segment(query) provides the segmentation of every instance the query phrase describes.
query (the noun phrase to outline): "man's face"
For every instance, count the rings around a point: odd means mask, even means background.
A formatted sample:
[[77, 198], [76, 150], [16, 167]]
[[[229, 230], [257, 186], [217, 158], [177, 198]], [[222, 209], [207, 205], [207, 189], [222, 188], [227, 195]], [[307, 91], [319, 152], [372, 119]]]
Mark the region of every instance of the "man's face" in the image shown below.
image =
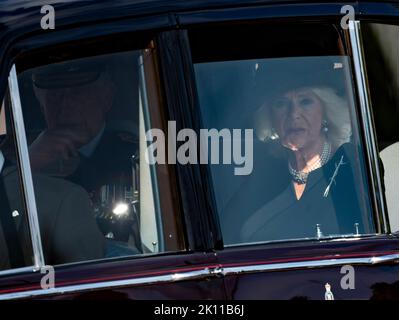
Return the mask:
[[35, 87], [35, 93], [40, 103], [49, 130], [64, 129], [71, 129], [80, 134], [84, 138], [85, 142], [83, 145], [91, 141], [98, 133], [102, 128], [105, 122], [105, 116], [112, 106], [113, 92], [110, 81], [103, 75], [94, 81], [84, 85], [61, 88], [56, 88], [46, 89]]

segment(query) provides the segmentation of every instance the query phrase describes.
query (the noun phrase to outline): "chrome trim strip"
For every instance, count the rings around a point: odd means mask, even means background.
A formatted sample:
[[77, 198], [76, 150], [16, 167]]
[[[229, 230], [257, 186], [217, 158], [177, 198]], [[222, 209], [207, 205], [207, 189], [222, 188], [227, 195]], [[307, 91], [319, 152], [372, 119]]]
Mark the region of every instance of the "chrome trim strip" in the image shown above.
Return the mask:
[[277, 263], [257, 265], [232, 267], [226, 267], [220, 266], [216, 268], [207, 268], [200, 270], [166, 275], [123, 280], [109, 281], [88, 284], [74, 285], [42, 290], [38, 289], [29, 291], [1, 294], [0, 300], [30, 298], [45, 296], [55, 294], [59, 294], [90, 291], [98, 289], [101, 290], [134, 285], [144, 285], [189, 280], [206, 277], [231, 275], [245, 273], [271, 271], [276, 271], [289, 270], [301, 268], [315, 268], [330, 267], [342, 265], [373, 265], [390, 262], [399, 262], [399, 254], [392, 254], [378, 257], [356, 258], [328, 259], [322, 260], [282, 263]]
[[31, 273], [32, 272], [34, 271], [35, 267], [33, 266], [27, 266], [29, 267], [24, 267], [12, 269], [0, 271], [0, 277], [9, 275], [20, 274], [27, 272]]
[[382, 216], [382, 232], [389, 233], [389, 228], [386, 209], [383, 199], [377, 195], [382, 195], [383, 191], [379, 167], [378, 156], [378, 152], [376, 144], [376, 140], [373, 119], [371, 112], [371, 106], [369, 98], [368, 86], [362, 41], [360, 26], [360, 21], [353, 21], [349, 20], [349, 34], [355, 73], [357, 90], [358, 90], [362, 121], [364, 125], [368, 161], [373, 188], [373, 198], [376, 210], [380, 209]]
[[21, 166], [22, 182], [25, 192], [28, 217], [33, 251], [34, 266], [34, 270], [40, 270], [41, 267], [45, 265], [39, 226], [35, 197], [28, 150], [21, 104], [17, 77], [15, 63], [11, 69], [8, 80], [10, 92], [12, 111], [13, 114], [16, 138], [19, 160]]
[[309, 238], [300, 238], [276, 240], [272, 240], [252, 242], [246, 242], [230, 244], [225, 244], [224, 247], [228, 249], [232, 248], [236, 248], [248, 246], [260, 245], [279, 244], [283, 244], [281, 245], [287, 244], [298, 243], [298, 245], [302, 245], [305, 241], [306, 243], [311, 242], [316, 242], [320, 243], [331, 242], [357, 241], [359, 240], [381, 235], [377, 233], [373, 233], [371, 234], [365, 234], [353, 235], [355, 234], [345, 235], [346, 234], [335, 236], [324, 236], [320, 238], [313, 237], [313, 238], [307, 237]]
[[[161, 252], [165, 251], [164, 232], [162, 222], [161, 208], [159, 194], [160, 194], [157, 180], [157, 176], [156, 167], [150, 164], [149, 169], [150, 169], [151, 181], [153, 189], [153, 198], [155, 210], [157, 230], [158, 236], [158, 248], [157, 252]], [[143, 54], [140, 54], [138, 59], [139, 69], [139, 98], [142, 102], [142, 109], [144, 120], [145, 131], [151, 129], [149, 106], [147, 95], [146, 76], [145, 78], [144, 61]], [[147, 141], [147, 147], [149, 144]]]
[[189, 280], [210, 276], [211, 274], [209, 267], [201, 270], [181, 273], [178, 273], [160, 276], [145, 277], [141, 278], [101, 282], [88, 284], [75, 285], [49, 289], [40, 289], [22, 292], [11, 293], [0, 295], [0, 300], [16, 299], [37, 297], [55, 294], [60, 294], [78, 292], [97, 290], [102, 290], [110, 288], [124, 287], [134, 285], [144, 285]]
[[281, 263], [267, 264], [236, 267], [227, 267], [223, 268], [223, 275], [231, 275], [243, 273], [259, 272], [268, 271], [275, 271], [288, 270], [302, 268], [313, 268], [330, 267], [342, 265], [373, 265], [381, 263], [392, 262], [399, 261], [399, 254], [393, 254], [379, 257], [357, 258], [328, 259], [324, 260], [308, 261], [285, 263]]

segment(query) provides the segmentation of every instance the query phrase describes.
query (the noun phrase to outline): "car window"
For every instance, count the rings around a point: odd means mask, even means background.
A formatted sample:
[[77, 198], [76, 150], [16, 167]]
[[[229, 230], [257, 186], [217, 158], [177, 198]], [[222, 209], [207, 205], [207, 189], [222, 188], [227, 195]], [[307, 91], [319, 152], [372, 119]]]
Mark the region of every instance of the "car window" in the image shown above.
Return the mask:
[[29, 230], [28, 217], [25, 205], [20, 175], [20, 171], [16, 141], [13, 126], [11, 109], [9, 96], [8, 93], [0, 108], [0, 170], [1, 174], [0, 185], [0, 204], [1, 208], [0, 215], [0, 271], [30, 266], [34, 265], [30, 234]]
[[[206, 132], [209, 143], [205, 146], [212, 175], [212, 184], [225, 245], [287, 240], [351, 237], [376, 232], [362, 150], [350, 72], [349, 58], [345, 53], [338, 29], [331, 25], [317, 25], [256, 26], [256, 30], [249, 25], [190, 30], [190, 39], [203, 127], [209, 131], [215, 129], [212, 134]], [[220, 157], [214, 157], [216, 151]]]
[[89, 260], [158, 253], [183, 249], [181, 231], [178, 227], [177, 211], [172, 195], [173, 186], [169, 186], [168, 167], [150, 166], [146, 156], [147, 147], [146, 132], [154, 125], [153, 118], [162, 118], [160, 105], [153, 96], [149, 103], [148, 94], [158, 95], [153, 53], [149, 49], [138, 49], [87, 56], [82, 56], [71, 49], [51, 49], [48, 54], [49, 59], [42, 59], [38, 65], [26, 67], [23, 58], [19, 65], [22, 70], [18, 77], [37, 206], [45, 260], [47, 264], [61, 264]]
[[399, 26], [386, 24], [374, 23], [364, 23], [362, 26], [362, 32], [364, 39], [364, 49], [366, 69], [368, 74], [368, 79], [370, 90], [370, 95], [377, 136], [377, 143], [382, 164], [385, 195], [389, 216], [391, 232], [399, 232], [399, 206], [397, 190], [398, 190], [399, 169], [398, 165], [399, 155], [399, 128], [398, 124], [399, 116], [399, 71], [398, 62], [399, 47], [397, 41], [399, 34]]

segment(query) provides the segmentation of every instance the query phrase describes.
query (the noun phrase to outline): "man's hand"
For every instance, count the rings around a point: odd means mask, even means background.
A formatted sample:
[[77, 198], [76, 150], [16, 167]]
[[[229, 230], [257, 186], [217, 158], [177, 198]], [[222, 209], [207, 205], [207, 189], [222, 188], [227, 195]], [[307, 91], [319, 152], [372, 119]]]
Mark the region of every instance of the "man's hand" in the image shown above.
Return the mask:
[[29, 152], [32, 170], [41, 170], [57, 160], [62, 159], [67, 160], [73, 157], [77, 157], [79, 148], [89, 142], [90, 138], [88, 134], [79, 130], [68, 128], [64, 128], [60, 129], [54, 129], [43, 131], [29, 147]]

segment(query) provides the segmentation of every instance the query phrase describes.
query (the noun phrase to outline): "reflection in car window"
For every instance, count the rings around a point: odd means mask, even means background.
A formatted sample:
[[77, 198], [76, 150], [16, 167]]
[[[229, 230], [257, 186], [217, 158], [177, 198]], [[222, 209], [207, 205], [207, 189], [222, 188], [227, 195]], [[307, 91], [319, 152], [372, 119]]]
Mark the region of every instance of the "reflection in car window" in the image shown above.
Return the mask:
[[[246, 59], [241, 51], [238, 59], [231, 53], [226, 54], [225, 62], [220, 57], [220, 50], [213, 62], [211, 57], [201, 60], [206, 50], [202, 48], [201, 56], [195, 65], [200, 107], [204, 126], [208, 128], [254, 128], [253, 171], [249, 176], [235, 176], [227, 165], [211, 165], [214, 192], [224, 240], [226, 245], [279, 240], [350, 236], [374, 233], [375, 231], [363, 157], [362, 158], [349, 71], [348, 57], [341, 55], [338, 48], [336, 55], [289, 56], [289, 44], [281, 45], [281, 55], [253, 58], [259, 50], [247, 54], [252, 59]], [[276, 36], [267, 39], [273, 43], [272, 39], [280, 38]], [[197, 56], [194, 48], [193, 55]]]
[[[32, 171], [34, 175], [35, 192], [46, 263], [57, 264], [87, 260], [144, 254], [180, 249], [177, 244], [178, 236], [169, 230], [164, 230], [159, 204], [156, 171], [151, 169], [144, 160], [146, 121], [150, 117], [139, 91], [143, 80], [139, 78], [144, 51], [138, 50], [111, 54], [58, 61], [26, 70], [19, 75], [20, 88]], [[169, 243], [165, 244], [166, 231]]]
[[399, 172], [398, 162], [399, 156], [399, 128], [398, 124], [399, 114], [399, 67], [398, 62], [399, 48], [397, 40], [399, 36], [399, 26], [386, 24], [372, 23], [366, 23], [362, 25], [364, 41], [364, 52], [366, 59], [366, 67], [368, 74], [368, 79], [372, 106], [377, 134], [378, 146], [383, 166], [386, 200], [390, 222], [391, 232], [399, 232], [399, 204], [397, 190], [398, 190]]
[[16, 142], [11, 121], [11, 111], [9, 95], [1, 106], [0, 115], [0, 173], [1, 171], [0, 187], [0, 270], [29, 266], [33, 266], [33, 258], [28, 222], [28, 218], [24, 202], [17, 158], [18, 154], [16, 150]]

